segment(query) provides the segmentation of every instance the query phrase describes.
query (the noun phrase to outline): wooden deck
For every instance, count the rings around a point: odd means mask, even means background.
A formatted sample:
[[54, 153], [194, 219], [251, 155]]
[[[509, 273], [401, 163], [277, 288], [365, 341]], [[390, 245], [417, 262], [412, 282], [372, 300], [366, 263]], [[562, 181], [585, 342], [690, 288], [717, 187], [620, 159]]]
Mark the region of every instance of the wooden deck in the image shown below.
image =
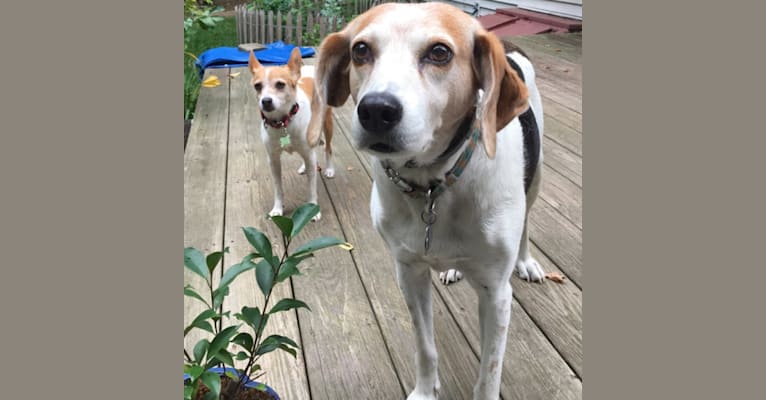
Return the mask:
[[[313, 311], [286, 312], [269, 322], [271, 330], [295, 339], [303, 347], [296, 360], [282, 351], [269, 354], [261, 363], [269, 373], [260, 379], [276, 389], [284, 400], [404, 399], [414, 385], [414, 341], [409, 314], [396, 283], [393, 261], [370, 221], [369, 208], [371, 181], [367, 158], [353, 150], [348, 139], [351, 104], [335, 110], [336, 178], [320, 180], [318, 189], [323, 218], [304, 229], [303, 240], [325, 234], [344, 238], [356, 247], [352, 252], [336, 249], [324, 250], [302, 264], [303, 275], [280, 287], [278, 296], [293, 296], [308, 303]], [[582, 399], [582, 289], [583, 285], [582, 222], [581, 34], [548, 34], [512, 39], [528, 53], [537, 69], [537, 85], [542, 93], [545, 113], [544, 176], [541, 194], [531, 213], [530, 231], [534, 254], [546, 271], [557, 271], [569, 278], [563, 283], [530, 284], [513, 275], [514, 300], [501, 391], [502, 399]], [[193, 246], [207, 253], [229, 246], [231, 250], [223, 262], [228, 266], [240, 260], [250, 251], [241, 231], [242, 226], [256, 226], [275, 238], [277, 230], [264, 216], [271, 207], [272, 187], [266, 155], [258, 133], [261, 123], [247, 69], [239, 68], [240, 75], [229, 81], [226, 69], [207, 70], [206, 75], [217, 74], [224, 84], [215, 88], [202, 88], [184, 157], [184, 246]], [[442, 389], [440, 399], [470, 399], [478, 371], [479, 338], [476, 295], [465, 281], [445, 287], [434, 276], [434, 319]], [[283, 156], [286, 213], [290, 213], [307, 198], [306, 177], [297, 175], [299, 156]], [[243, 274], [233, 288], [226, 308], [237, 310], [261, 297], [253, 274]], [[185, 310], [185, 323], [200, 312], [187, 300]], [[188, 336], [186, 344], [197, 341], [199, 331]], [[186, 272], [185, 282], [200, 283]]]

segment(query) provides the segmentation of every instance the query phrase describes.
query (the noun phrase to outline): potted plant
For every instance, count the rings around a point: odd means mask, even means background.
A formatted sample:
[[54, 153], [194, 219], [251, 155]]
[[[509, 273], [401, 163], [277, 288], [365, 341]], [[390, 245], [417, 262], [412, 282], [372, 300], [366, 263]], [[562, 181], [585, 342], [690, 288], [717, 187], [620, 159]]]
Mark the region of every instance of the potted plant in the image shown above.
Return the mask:
[[[184, 249], [184, 267], [205, 279], [208, 291], [204, 297], [190, 285], [184, 286], [184, 295], [194, 301], [202, 302], [206, 308], [184, 328], [184, 337], [193, 329], [202, 329], [212, 334], [212, 340], [202, 338], [190, 349], [184, 349], [184, 400], [239, 400], [250, 399], [279, 400], [277, 393], [266, 385], [255, 381], [265, 373], [257, 362], [263, 356], [276, 350], [282, 350], [296, 357], [299, 346], [294, 340], [281, 335], [262, 336], [270, 316], [277, 313], [299, 308], [310, 309], [305, 302], [292, 298], [272, 299], [274, 286], [300, 273], [297, 267], [302, 261], [313, 256], [314, 252], [327, 247], [338, 246], [347, 250], [353, 249], [350, 244], [332, 237], [319, 237], [300, 246], [292, 252], [288, 251], [293, 240], [310, 220], [320, 211], [316, 204], [307, 204], [298, 208], [291, 217], [277, 216], [269, 218], [280, 230], [284, 247], [282, 254], [275, 254], [271, 242], [263, 232], [251, 227], [243, 228], [244, 236], [255, 249], [238, 263], [223, 271], [218, 287], [214, 287], [212, 278], [213, 274], [227, 249], [204, 256], [198, 249], [190, 247]], [[241, 274], [252, 270], [255, 274], [258, 285], [265, 297], [259, 307], [244, 306], [238, 313], [232, 315], [232, 311], [223, 309], [224, 299], [228, 296], [231, 283]], [[223, 327], [224, 319], [233, 317], [241, 323]], [[244, 361], [245, 368], [235, 368], [235, 360]], [[235, 353], [228, 350], [233, 343], [241, 350]], [[253, 334], [244, 330], [246, 326], [252, 328]]]

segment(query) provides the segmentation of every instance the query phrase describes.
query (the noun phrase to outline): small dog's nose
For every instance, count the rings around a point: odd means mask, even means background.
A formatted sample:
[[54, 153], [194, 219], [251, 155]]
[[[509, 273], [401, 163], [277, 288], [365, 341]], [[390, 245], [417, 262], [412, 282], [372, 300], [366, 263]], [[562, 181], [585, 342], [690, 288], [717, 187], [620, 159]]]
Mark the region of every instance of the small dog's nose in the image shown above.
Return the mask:
[[273, 103], [271, 98], [270, 97], [266, 97], [262, 99], [261, 98], [262, 109], [263, 107], [266, 111], [270, 111], [272, 108], [273, 110]]
[[373, 133], [384, 133], [389, 131], [400, 122], [402, 115], [402, 105], [394, 96], [384, 92], [378, 92], [365, 95], [361, 100], [357, 108], [357, 112], [361, 125], [367, 130]]

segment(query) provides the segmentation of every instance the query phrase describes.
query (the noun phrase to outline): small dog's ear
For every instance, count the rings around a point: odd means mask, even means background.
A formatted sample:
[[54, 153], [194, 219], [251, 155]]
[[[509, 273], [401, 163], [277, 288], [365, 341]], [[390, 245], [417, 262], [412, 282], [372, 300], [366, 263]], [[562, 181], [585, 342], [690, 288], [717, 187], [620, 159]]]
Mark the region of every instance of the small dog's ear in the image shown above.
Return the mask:
[[301, 74], [302, 58], [301, 53], [299, 47], [294, 47], [291, 54], [288, 64], [288, 68], [290, 72], [292, 79], [296, 81], [300, 78]]
[[346, 28], [343, 31], [331, 34], [324, 39], [319, 49], [315, 81], [315, 85], [323, 103], [335, 107], [342, 106], [346, 101], [350, 93], [349, 82], [350, 42], [350, 36]]
[[482, 129], [482, 140], [486, 152], [490, 160], [494, 158], [496, 150], [496, 133], [516, 117], [528, 109], [528, 92], [525, 84], [507, 62], [502, 44], [493, 33], [480, 29], [476, 34], [474, 40], [474, 70], [480, 86], [484, 93], [479, 106]]
[[250, 50], [249, 56], [249, 60], [248, 65], [251, 72], [254, 76], [258, 69], [262, 68], [262, 66], [257, 59], [254, 54], [253, 50]]

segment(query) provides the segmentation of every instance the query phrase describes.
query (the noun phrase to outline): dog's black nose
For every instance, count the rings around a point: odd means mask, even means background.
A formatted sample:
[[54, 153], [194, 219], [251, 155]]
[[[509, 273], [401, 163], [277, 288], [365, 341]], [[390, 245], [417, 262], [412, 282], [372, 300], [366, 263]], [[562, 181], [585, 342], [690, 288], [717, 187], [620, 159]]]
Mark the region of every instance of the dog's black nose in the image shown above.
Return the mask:
[[373, 133], [384, 133], [389, 131], [400, 122], [402, 115], [402, 105], [395, 97], [387, 93], [381, 92], [367, 94], [363, 97], [358, 105], [357, 110], [358, 117], [361, 124], [365, 129]]
[[271, 98], [270, 97], [266, 97], [262, 99], [261, 100], [261, 104], [263, 109], [267, 111], [269, 111], [273, 110], [273, 103]]

